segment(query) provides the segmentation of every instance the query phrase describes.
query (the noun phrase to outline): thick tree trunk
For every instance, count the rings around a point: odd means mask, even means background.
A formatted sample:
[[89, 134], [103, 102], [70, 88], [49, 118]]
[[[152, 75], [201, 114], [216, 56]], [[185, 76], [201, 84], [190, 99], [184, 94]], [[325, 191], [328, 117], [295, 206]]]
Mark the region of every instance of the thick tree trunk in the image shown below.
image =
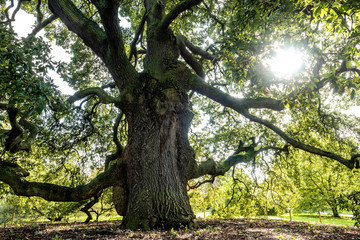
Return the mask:
[[191, 208], [187, 194], [187, 175], [190, 161], [194, 158], [194, 153], [188, 142], [188, 130], [192, 115], [186, 93], [180, 93], [172, 88], [162, 90], [158, 89], [150, 92], [148, 88], [133, 99], [130, 104], [135, 106], [130, 107], [126, 114], [129, 127], [129, 134], [128, 143], [124, 155], [124, 160], [127, 167], [127, 181], [128, 201], [124, 223], [124, 227], [132, 229], [147, 229], [155, 227], [167, 228], [172, 227], [179, 227], [193, 224], [194, 215]]
[[339, 218], [340, 216], [338, 211], [338, 207], [336, 205], [331, 207], [332, 208], [333, 216], [334, 217]]

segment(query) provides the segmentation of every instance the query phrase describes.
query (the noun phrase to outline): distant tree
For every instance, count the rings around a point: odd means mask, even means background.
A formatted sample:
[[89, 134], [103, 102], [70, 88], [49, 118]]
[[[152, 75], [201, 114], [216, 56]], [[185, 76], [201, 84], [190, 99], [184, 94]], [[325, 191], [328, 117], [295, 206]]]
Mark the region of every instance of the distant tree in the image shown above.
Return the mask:
[[353, 215], [353, 220], [355, 220], [355, 226], [360, 227], [360, 192], [358, 191], [353, 191], [353, 192], [345, 194], [342, 194], [338, 197], [339, 205], [341, 209], [351, 211]]
[[358, 176], [336, 165], [326, 162], [313, 160], [312, 164], [311, 162], [304, 168], [302, 173], [304, 184], [302, 187], [302, 204], [305, 209], [319, 211], [331, 208], [334, 217], [340, 217], [339, 212], [339, 203], [338, 198], [340, 194], [345, 194], [351, 192], [352, 189], [359, 187], [355, 182], [358, 178]]
[[[114, 205], [119, 215], [124, 216], [123, 226], [132, 229], [168, 228], [191, 225], [195, 217], [190, 205], [187, 190], [187, 181], [201, 177], [207, 181], [224, 174], [236, 165], [267, 165], [273, 155], [289, 154], [289, 148], [299, 149], [340, 163], [350, 169], [359, 168], [359, 126], [353, 118], [343, 114], [342, 110], [359, 102], [358, 89], [360, 85], [359, 54], [359, 1], [300, 1], [294, 0], [252, 1], [183, 0], [179, 1], [151, 0], [140, 1], [98, 0], [84, 1], [80, 0], [16, 1], [1, 1], [0, 28], [0, 141], [3, 148], [0, 164], [0, 180], [10, 186], [15, 194], [23, 196], [38, 196], [50, 201], [79, 202], [96, 197], [103, 189], [112, 187]], [[268, 64], [279, 48], [292, 48], [303, 52], [306, 59], [300, 72], [286, 79], [270, 72]], [[37, 22], [28, 38], [18, 39], [11, 27], [19, 8], [37, 16]], [[35, 35], [43, 28], [46, 37], [67, 49], [73, 56], [70, 63], [51, 61], [47, 44]], [[77, 92], [68, 98], [57, 91], [48, 76], [48, 69], [55, 69]], [[198, 138], [188, 133], [193, 123], [199, 127], [204, 115], [208, 116], [207, 131]], [[337, 144], [339, 152], [324, 144], [324, 136]], [[89, 182], [91, 168], [104, 170]], [[130, 21], [130, 29], [119, 23]], [[315, 123], [322, 123], [321, 128], [311, 128]], [[34, 169], [30, 168], [32, 161], [37, 163]], [[34, 174], [38, 168], [42, 170], [39, 175]]]

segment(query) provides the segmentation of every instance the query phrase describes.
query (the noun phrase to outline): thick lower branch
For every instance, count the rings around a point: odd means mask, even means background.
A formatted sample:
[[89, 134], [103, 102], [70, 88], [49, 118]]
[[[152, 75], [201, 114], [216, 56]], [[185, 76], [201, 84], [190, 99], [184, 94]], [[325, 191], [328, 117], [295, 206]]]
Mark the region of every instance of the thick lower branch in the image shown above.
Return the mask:
[[100, 174], [95, 178], [87, 184], [78, 186], [74, 188], [56, 185], [47, 183], [31, 182], [24, 179], [28, 174], [19, 166], [11, 166], [8, 164], [0, 164], [0, 180], [7, 184], [12, 188], [16, 195], [23, 196], [37, 196], [49, 201], [74, 202], [83, 200], [88, 199], [94, 196], [101, 190], [113, 185], [114, 180], [115, 176], [116, 165], [111, 166], [108, 170]]
[[206, 175], [210, 175], [213, 177], [223, 175], [230, 170], [230, 168], [240, 163], [247, 163], [251, 161], [260, 153], [264, 151], [271, 150], [277, 150], [284, 151], [286, 150], [274, 147], [265, 147], [258, 150], [254, 150], [255, 146], [249, 146], [247, 147], [239, 147], [233, 155], [229, 156], [226, 160], [217, 162], [214, 159], [210, 158], [205, 161], [200, 163], [193, 167], [192, 171], [189, 176], [189, 179], [194, 179]]
[[278, 111], [284, 110], [284, 105], [282, 101], [270, 98], [259, 98], [255, 99], [245, 98], [236, 98], [222, 91], [221, 90], [210, 85], [198, 76], [194, 75], [194, 78], [190, 88], [195, 91], [221, 104], [226, 107], [230, 107], [236, 111], [241, 112], [245, 109], [254, 108], [266, 108]]

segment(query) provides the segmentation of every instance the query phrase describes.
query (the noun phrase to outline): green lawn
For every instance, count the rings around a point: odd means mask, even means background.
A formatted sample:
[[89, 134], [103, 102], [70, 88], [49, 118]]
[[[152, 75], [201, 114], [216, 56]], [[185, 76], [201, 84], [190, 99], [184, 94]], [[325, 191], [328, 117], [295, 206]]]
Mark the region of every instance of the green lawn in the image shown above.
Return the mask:
[[[352, 217], [347, 217], [335, 218], [329, 215], [321, 215], [322, 223], [326, 224], [341, 225], [354, 226], [355, 221], [350, 218]], [[307, 213], [305, 214], [292, 214], [292, 220], [294, 221], [298, 221], [314, 223], [320, 223], [319, 217], [317, 213]], [[286, 214], [279, 217], [283, 220], [290, 220], [290, 218], [289, 214]]]
[[[354, 222], [351, 217], [347, 217], [335, 218], [330, 215], [321, 215], [322, 221], [323, 224], [344, 225], [350, 226], [354, 226]], [[294, 221], [314, 223], [320, 223], [318, 213], [296, 213], [292, 215], [292, 220]], [[68, 216], [67, 219], [68, 222], [81, 222], [85, 221], [86, 217], [85, 213], [80, 212], [73, 215]], [[121, 217], [116, 214], [115, 212], [111, 212], [100, 216], [99, 221], [121, 220]], [[279, 217], [272, 216], [268, 216], [269, 219], [279, 219], [287, 221], [291, 220], [289, 214], [285, 214]], [[16, 223], [29, 222], [43, 222], [49, 220], [43, 219], [36, 219], [38, 220], [30, 219], [22, 219], [22, 221], [15, 221]], [[204, 218], [204, 212], [200, 212], [196, 214], [197, 218]], [[212, 218], [210, 210], [207, 210], [205, 214], [207, 218]], [[259, 216], [255, 218], [265, 218], [265, 216]], [[95, 220], [95, 216], [93, 213], [93, 220]]]

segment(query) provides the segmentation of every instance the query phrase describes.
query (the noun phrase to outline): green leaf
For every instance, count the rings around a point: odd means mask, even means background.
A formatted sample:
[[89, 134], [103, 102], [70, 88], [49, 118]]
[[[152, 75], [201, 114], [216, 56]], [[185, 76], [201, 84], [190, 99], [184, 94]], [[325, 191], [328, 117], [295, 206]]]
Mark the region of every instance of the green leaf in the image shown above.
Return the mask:
[[352, 61], [347, 61], [346, 64], [347, 69], [348, 68], [352, 68]]
[[323, 78], [327, 78], [326, 79], [331, 77], [334, 75], [331, 73], [327, 73], [320, 76]]
[[321, 12], [322, 9], [320, 5], [319, 7], [316, 8], [314, 12], [315, 17], [316, 16], [319, 16]]

